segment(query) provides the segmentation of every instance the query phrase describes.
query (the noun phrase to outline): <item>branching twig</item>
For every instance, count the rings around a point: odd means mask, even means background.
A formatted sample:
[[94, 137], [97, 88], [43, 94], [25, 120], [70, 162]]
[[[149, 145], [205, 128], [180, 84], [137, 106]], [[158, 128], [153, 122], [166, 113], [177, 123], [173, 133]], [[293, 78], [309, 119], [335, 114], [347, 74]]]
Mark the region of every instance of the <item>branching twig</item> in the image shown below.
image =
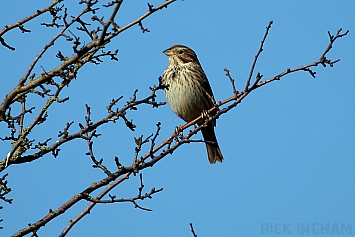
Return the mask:
[[142, 207], [141, 206], [137, 204], [137, 200], [143, 200], [147, 198], [151, 199], [153, 194], [163, 191], [163, 188], [157, 189], [156, 189], [153, 187], [149, 193], [145, 193], [143, 196], [142, 193], [144, 186], [142, 178], [142, 174], [140, 174], [140, 185], [138, 189], [138, 193], [137, 196], [130, 198], [126, 198], [116, 199], [116, 196], [114, 195], [109, 195], [110, 199], [105, 200], [99, 199], [96, 198], [96, 199], [89, 196], [84, 197], [85, 200], [95, 203], [101, 203], [105, 204], [110, 203], [114, 203], [129, 202], [133, 203], [135, 208], [138, 208], [142, 210], [148, 211], [152, 211], [151, 209]]
[[13, 199], [6, 198], [5, 196], [11, 192], [11, 188], [9, 188], [7, 184], [8, 184], [6, 180], [6, 178], [8, 175], [9, 174], [5, 174], [1, 177], [0, 178], [0, 199], [10, 204], [12, 204]]
[[233, 78], [232, 78], [230, 74], [230, 70], [229, 70], [226, 68], [224, 68], [225, 73], [226, 71], [226, 76], [228, 77], [231, 82], [233, 91], [233, 94], [236, 95], [238, 94], [238, 90], [237, 92], [235, 85], [234, 81], [235, 82]]
[[54, 6], [63, 1], [64, 0], [58, 0], [56, 1], [55, 1], [46, 7], [40, 10], [36, 10], [36, 12], [13, 24], [8, 26], [6, 25], [3, 30], [0, 31], [0, 43], [4, 46], [12, 50], [14, 50], [16, 49], [12, 47], [5, 43], [5, 42], [2, 36], [7, 32], [13, 29], [18, 27], [22, 32], [22, 33], [26, 32], [30, 32], [30, 31], [25, 29], [23, 25], [25, 23], [37, 17], [46, 12], [50, 11]]
[[[94, 129], [90, 126], [76, 134], [72, 136], [60, 136], [61, 138], [53, 144], [47, 147], [42, 147], [37, 153], [24, 156], [23, 155], [31, 145], [30, 141], [27, 137], [35, 127], [46, 120], [48, 108], [55, 102], [62, 103], [70, 98], [59, 99], [58, 96], [61, 90], [71, 82], [76, 76], [79, 69], [88, 62], [97, 64], [103, 61], [99, 57], [106, 56], [110, 56], [112, 60], [117, 60], [118, 50], [105, 52], [103, 50], [101, 54], [95, 54], [101, 49], [114, 37], [136, 24], [140, 24], [142, 20], [149, 16], [154, 12], [167, 6], [176, 0], [165, 1], [155, 8], [150, 4], [148, 12], [120, 29], [114, 21], [115, 17], [120, 7], [122, 0], [113, 1], [106, 6], [115, 6], [108, 21], [104, 23], [103, 19], [93, 18], [102, 23], [102, 28], [98, 27], [98, 29], [90, 32], [86, 27], [90, 24], [85, 23], [81, 18], [86, 13], [94, 13], [99, 9], [92, 7], [99, 2], [96, 0], [83, 0], [79, 3], [87, 6], [76, 16], [72, 17], [71, 21], [67, 21], [67, 10], [65, 7], [63, 16], [57, 16], [57, 13], [62, 10], [64, 6], [54, 8], [54, 3], [23, 20], [1, 31], [4, 33], [13, 28], [20, 27], [24, 30], [23, 23], [34, 18], [45, 11], [49, 11], [53, 17], [52, 23], [47, 25], [61, 27], [60, 32], [48, 42], [39, 54], [35, 58], [24, 75], [12, 91], [8, 93], [0, 105], [0, 121], [6, 121], [12, 128], [12, 135], [8, 136], [3, 139], [15, 141], [11, 150], [6, 157], [0, 164], [0, 171], [7, 167], [7, 165], [19, 163], [29, 162], [39, 158], [51, 151], [56, 157], [60, 145], [73, 139], [81, 138], [82, 132], [90, 132]], [[15, 121], [17, 117], [10, 114], [10, 105], [16, 102], [21, 102], [21, 98], [26, 98], [27, 93], [34, 93], [44, 97], [49, 95], [49, 90], [43, 87], [44, 84], [52, 85], [57, 87], [57, 92], [52, 97], [48, 99], [36, 118], [27, 128], [22, 128], [24, 115], [19, 116], [20, 129], [16, 138], [16, 132]], [[71, 58], [66, 57], [59, 51], [57, 55], [61, 63], [56, 69], [44, 71], [39, 77], [35, 78], [35, 74], [30, 75], [40, 59], [61, 35], [68, 38], [64, 32], [69, 31], [74, 36], [73, 49], [75, 54]], [[155, 107], [165, 104], [163, 102], [157, 103], [155, 100], [155, 91], [152, 91], [152, 96], [143, 101], [137, 103], [137, 101], [120, 111], [114, 112], [103, 121], [96, 126], [98, 126], [109, 121], [114, 121], [121, 117], [130, 129], [134, 131], [135, 125], [125, 115], [125, 111], [128, 107], [134, 109], [136, 105], [143, 103], [151, 104]], [[81, 45], [80, 38], [75, 36], [69, 29], [76, 21], [81, 25], [81, 29], [87, 33], [92, 40], [81, 48], [77, 46]], [[108, 32], [109, 25], [113, 25], [115, 30], [112, 32]], [[55, 82], [54, 78], [62, 78], [62, 83]], [[36, 87], [42, 88], [44, 92], [36, 91]], [[60, 25], [55, 21], [62, 20], [64, 24]], [[28, 110], [24, 106], [23, 111], [31, 112], [32, 109]], [[21, 103], [25, 106], [25, 100]], [[96, 35], [101, 32], [100, 36]], [[61, 1], [54, 1], [57, 3]]]
[[[64, 237], [77, 222], [81, 220], [84, 216], [90, 213], [90, 210], [97, 204], [94, 202], [92, 202], [76, 217], [70, 221], [68, 225], [65, 228], [60, 235], [60, 237]], [[111, 184], [108, 184], [104, 191], [102, 191], [96, 198], [98, 201], [102, 198], [110, 191], [125, 180], [129, 178], [129, 177], [132, 172], [128, 172]], [[71, 204], [71, 205], [75, 204], [78, 200], [73, 197], [73, 198], [61, 206], [58, 210], [66, 210], [66, 206], [67, 204]], [[46, 223], [51, 220], [50, 219], [45, 222]]]
[[262, 40], [258, 51], [254, 58], [254, 60], [248, 77], [246, 85], [244, 91], [247, 91], [249, 87], [250, 83], [255, 67], [257, 61], [259, 56], [263, 50], [263, 46], [272, 24], [273, 24], [273, 20], [272, 22], [271, 20], [266, 28], [266, 31]]
[[[151, 100], [155, 97], [155, 92], [145, 98], [138, 100], [135, 97], [128, 102], [127, 104], [120, 109], [113, 111], [112, 108], [119, 100], [112, 100], [110, 104], [107, 106], [108, 110], [107, 116], [95, 122], [92, 122], [90, 116], [90, 109], [86, 104], [87, 111], [87, 115], [85, 118], [86, 122], [86, 126], [79, 124], [80, 129], [78, 132], [71, 134], [68, 132], [69, 128], [72, 123], [68, 123], [66, 127], [63, 131], [58, 134], [59, 139], [52, 144], [46, 147], [42, 147], [39, 151], [29, 155], [21, 156], [21, 153], [16, 153], [16, 156], [11, 155], [11, 152], [4, 160], [0, 162], [0, 171], [4, 170], [7, 166], [5, 164], [10, 157], [9, 164], [18, 164], [32, 161], [37, 159], [43, 156], [48, 153], [55, 151], [61, 145], [70, 141], [74, 139], [85, 139], [82, 134], [87, 134], [94, 131], [95, 129], [104, 124], [111, 122], [115, 122], [121, 117], [125, 121], [126, 125], [131, 127], [134, 126], [126, 117], [126, 112], [134, 108], [138, 105], [143, 104], [153, 104]], [[41, 112], [34, 121], [28, 128], [31, 130], [38, 120], [44, 116]], [[11, 151], [15, 152], [22, 144], [19, 139], [16, 144]], [[157, 103], [160, 104], [155, 106], [163, 105], [165, 103]], [[24, 151], [21, 150], [23, 154]], [[130, 125], [126, 124], [130, 123]]]

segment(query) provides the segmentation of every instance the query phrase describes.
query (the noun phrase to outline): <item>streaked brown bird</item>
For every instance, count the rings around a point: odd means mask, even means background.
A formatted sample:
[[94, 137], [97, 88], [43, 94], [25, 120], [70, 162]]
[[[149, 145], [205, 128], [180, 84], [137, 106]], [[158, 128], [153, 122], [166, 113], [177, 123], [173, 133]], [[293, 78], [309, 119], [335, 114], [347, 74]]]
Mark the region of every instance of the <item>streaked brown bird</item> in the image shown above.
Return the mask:
[[[169, 105], [174, 113], [185, 121], [189, 122], [200, 116], [204, 110], [206, 111], [213, 107], [213, 95], [211, 87], [205, 74], [194, 51], [187, 47], [182, 45], [174, 45], [163, 52], [168, 56], [169, 64], [162, 75], [162, 83], [165, 85], [169, 85], [165, 90], [165, 95]], [[206, 127], [201, 129], [202, 134], [205, 141], [209, 141], [214, 143], [205, 143], [207, 150], [209, 162], [213, 165], [217, 161], [222, 162], [223, 157], [217, 142], [216, 136], [214, 130], [215, 120]], [[198, 123], [202, 124], [203, 122]]]

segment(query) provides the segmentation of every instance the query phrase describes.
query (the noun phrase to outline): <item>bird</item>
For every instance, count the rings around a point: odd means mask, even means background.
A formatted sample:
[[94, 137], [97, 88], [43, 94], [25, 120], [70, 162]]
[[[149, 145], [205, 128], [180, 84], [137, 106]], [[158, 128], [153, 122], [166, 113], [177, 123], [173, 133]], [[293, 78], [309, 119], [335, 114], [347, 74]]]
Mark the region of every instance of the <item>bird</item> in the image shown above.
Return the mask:
[[[164, 54], [168, 56], [169, 65], [164, 71], [161, 80], [163, 85], [165, 86], [164, 91], [165, 96], [170, 107], [175, 114], [186, 122], [189, 122], [195, 119], [213, 107], [215, 103], [212, 90], [206, 75], [203, 70], [195, 52], [187, 46], [177, 44], [163, 51]], [[201, 130], [205, 143], [209, 162], [212, 164], [223, 161], [223, 156], [218, 144], [214, 129], [217, 121], [213, 121], [205, 127], [201, 128]], [[204, 124], [199, 120], [198, 125]]]

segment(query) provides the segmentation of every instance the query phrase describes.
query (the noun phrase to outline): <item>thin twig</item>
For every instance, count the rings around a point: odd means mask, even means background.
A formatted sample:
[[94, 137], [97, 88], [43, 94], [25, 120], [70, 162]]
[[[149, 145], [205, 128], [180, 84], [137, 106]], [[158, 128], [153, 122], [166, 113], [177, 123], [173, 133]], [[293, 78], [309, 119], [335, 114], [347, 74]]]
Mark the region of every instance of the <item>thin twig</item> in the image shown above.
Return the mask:
[[259, 56], [263, 50], [263, 46], [272, 24], [273, 24], [273, 20], [272, 22], [271, 20], [266, 28], [266, 30], [264, 36], [262, 40], [258, 51], [254, 58], [254, 60], [248, 77], [246, 85], [244, 91], [247, 91], [250, 85], [250, 83], [255, 67], [257, 61]]
[[[63, 1], [64, 0], [56, 0], [58, 1], [53, 1], [51, 4], [44, 8], [40, 10], [36, 10], [34, 13], [15, 23], [8, 26], [6, 25], [3, 30], [0, 31], [0, 40], [1, 44], [8, 48], [12, 50], [14, 50], [16, 49], [6, 44], [2, 36], [7, 32], [17, 27], [24, 29], [23, 28], [23, 24], [39, 16], [53, 8], [54, 6]], [[28, 30], [21, 30], [24, 32], [28, 32]]]
[[191, 231], [194, 237], [197, 237], [197, 235], [194, 230], [192, 223], [190, 223], [190, 225]]
[[[75, 224], [82, 219], [85, 215], [89, 214], [91, 210], [96, 204], [97, 203], [91, 202], [80, 214], [73, 219], [72, 219], [59, 236], [62, 237], [66, 236], [66, 235]], [[131, 173], [129, 172], [128, 172], [111, 184], [107, 185], [107, 186], [104, 191], [103, 191], [97, 196], [96, 197], [97, 200], [100, 200], [102, 198], [115, 187], [125, 180], [128, 179]]]

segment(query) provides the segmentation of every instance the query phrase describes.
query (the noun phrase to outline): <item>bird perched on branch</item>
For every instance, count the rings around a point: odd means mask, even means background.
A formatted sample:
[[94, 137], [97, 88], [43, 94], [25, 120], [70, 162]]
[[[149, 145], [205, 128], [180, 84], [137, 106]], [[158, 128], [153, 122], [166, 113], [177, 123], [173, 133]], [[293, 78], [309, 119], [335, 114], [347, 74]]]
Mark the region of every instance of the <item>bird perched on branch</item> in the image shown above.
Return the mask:
[[[208, 110], [212, 108], [215, 104], [211, 87], [205, 74], [194, 51], [187, 47], [182, 45], [174, 45], [163, 52], [168, 56], [169, 64], [162, 75], [162, 83], [168, 87], [164, 89], [166, 98], [170, 107], [174, 113], [185, 121], [189, 122], [195, 119]], [[223, 157], [218, 144], [214, 130], [215, 123], [217, 122], [213, 121], [201, 129], [202, 134], [206, 145], [209, 161], [212, 165], [217, 161], [222, 162]], [[204, 124], [200, 120], [199, 125]]]

